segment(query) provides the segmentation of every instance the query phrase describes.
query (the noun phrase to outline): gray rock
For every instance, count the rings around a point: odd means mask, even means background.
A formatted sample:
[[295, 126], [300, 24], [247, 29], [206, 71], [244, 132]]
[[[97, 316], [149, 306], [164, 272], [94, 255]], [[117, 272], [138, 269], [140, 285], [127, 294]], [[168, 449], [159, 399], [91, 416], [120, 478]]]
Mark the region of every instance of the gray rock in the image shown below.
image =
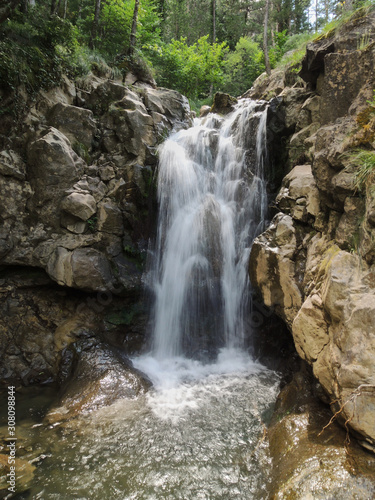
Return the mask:
[[52, 109], [48, 117], [48, 124], [60, 130], [70, 141], [73, 146], [77, 143], [83, 144], [87, 149], [88, 151], [91, 150], [93, 140], [97, 130], [96, 124], [93, 115], [92, 111], [74, 106], [63, 104], [65, 103], [57, 103]]
[[62, 200], [61, 208], [68, 213], [82, 220], [83, 221], [87, 221], [92, 215], [96, 213], [97, 208], [96, 203], [94, 198], [91, 194], [87, 194], [78, 192], [73, 192]]

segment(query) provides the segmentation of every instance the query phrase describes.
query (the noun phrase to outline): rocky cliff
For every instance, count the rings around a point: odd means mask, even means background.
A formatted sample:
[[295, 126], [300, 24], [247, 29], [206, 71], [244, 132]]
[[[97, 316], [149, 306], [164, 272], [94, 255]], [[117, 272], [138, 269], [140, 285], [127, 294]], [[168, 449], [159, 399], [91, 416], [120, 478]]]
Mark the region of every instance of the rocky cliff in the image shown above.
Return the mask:
[[[267, 230], [255, 240], [250, 259], [250, 278], [264, 300], [285, 322], [292, 333], [297, 352], [310, 365], [319, 384], [321, 398], [331, 405], [332, 413], [356, 434], [365, 447], [375, 450], [375, 209], [374, 170], [363, 162], [363, 151], [375, 159], [375, 67], [375, 14], [359, 11], [346, 24], [309, 44], [298, 77], [292, 69], [275, 71], [269, 79], [263, 75], [248, 93], [250, 97], [271, 99], [269, 135], [281, 134], [286, 142], [284, 162], [287, 172], [275, 201], [277, 212]], [[275, 129], [275, 116], [285, 124]]]
[[[93, 75], [76, 85], [66, 80], [64, 87], [41, 93], [35, 101], [29, 101], [22, 124], [14, 131], [2, 130], [0, 158], [0, 292], [1, 296], [0, 337], [1, 379], [21, 379], [25, 383], [55, 379], [62, 351], [79, 337], [85, 337], [105, 331], [113, 338], [117, 326], [122, 325], [132, 331], [115, 342], [122, 344], [139, 333], [140, 315], [135, 303], [140, 293], [142, 270], [148, 240], [156, 211], [153, 193], [158, 144], [174, 129], [190, 126], [191, 120], [187, 99], [174, 91], [146, 86], [124, 86], [113, 81], [99, 79]], [[135, 330], [130, 328], [134, 314], [137, 318]]]

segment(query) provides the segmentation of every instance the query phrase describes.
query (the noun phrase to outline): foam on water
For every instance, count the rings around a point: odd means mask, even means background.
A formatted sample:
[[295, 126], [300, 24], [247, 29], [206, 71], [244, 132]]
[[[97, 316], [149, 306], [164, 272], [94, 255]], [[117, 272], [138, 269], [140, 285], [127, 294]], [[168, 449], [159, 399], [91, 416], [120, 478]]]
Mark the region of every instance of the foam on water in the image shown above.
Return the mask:
[[160, 360], [149, 354], [133, 359], [133, 363], [136, 368], [147, 374], [153, 383], [155, 389], [147, 395], [148, 404], [156, 417], [175, 423], [189, 411], [198, 409], [201, 404], [207, 400], [207, 394], [220, 388], [222, 398], [223, 387], [228, 383], [235, 384], [236, 379], [253, 374], [257, 374], [264, 370], [263, 366], [253, 361], [251, 357], [243, 351], [233, 348], [222, 348], [219, 353], [217, 360], [211, 363], [204, 363], [200, 361], [186, 358], [181, 356]]

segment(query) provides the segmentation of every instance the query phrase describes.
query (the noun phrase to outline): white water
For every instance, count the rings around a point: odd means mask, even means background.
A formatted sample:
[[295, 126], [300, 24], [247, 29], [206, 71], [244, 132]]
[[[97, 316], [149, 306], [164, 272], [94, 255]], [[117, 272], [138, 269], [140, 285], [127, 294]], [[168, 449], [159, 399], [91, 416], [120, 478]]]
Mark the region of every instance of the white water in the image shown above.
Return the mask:
[[[267, 202], [264, 174], [266, 131], [266, 111], [259, 111], [260, 104], [244, 99], [232, 114], [224, 120], [215, 114], [201, 120], [196, 120], [195, 127], [175, 133], [161, 146], [158, 180], [159, 220], [156, 245], [149, 283], [155, 298], [155, 304], [152, 318], [153, 330], [153, 345], [152, 356], [160, 361], [183, 356], [198, 357], [223, 347], [231, 349], [243, 349], [245, 334], [249, 334], [246, 319], [249, 312], [249, 284], [247, 267], [251, 245], [254, 238], [261, 231], [266, 212]], [[248, 152], [249, 145], [253, 145], [253, 151]]]

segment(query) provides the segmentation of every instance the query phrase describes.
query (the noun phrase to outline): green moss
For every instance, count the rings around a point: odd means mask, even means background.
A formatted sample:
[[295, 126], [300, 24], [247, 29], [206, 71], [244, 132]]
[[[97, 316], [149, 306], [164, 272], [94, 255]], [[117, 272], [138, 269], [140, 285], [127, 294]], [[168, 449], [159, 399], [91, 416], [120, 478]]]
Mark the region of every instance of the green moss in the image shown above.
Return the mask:
[[114, 326], [125, 325], [129, 326], [132, 322], [136, 314], [136, 310], [134, 309], [124, 309], [122, 310], [117, 312], [113, 312], [107, 315], [105, 319], [106, 322]]

